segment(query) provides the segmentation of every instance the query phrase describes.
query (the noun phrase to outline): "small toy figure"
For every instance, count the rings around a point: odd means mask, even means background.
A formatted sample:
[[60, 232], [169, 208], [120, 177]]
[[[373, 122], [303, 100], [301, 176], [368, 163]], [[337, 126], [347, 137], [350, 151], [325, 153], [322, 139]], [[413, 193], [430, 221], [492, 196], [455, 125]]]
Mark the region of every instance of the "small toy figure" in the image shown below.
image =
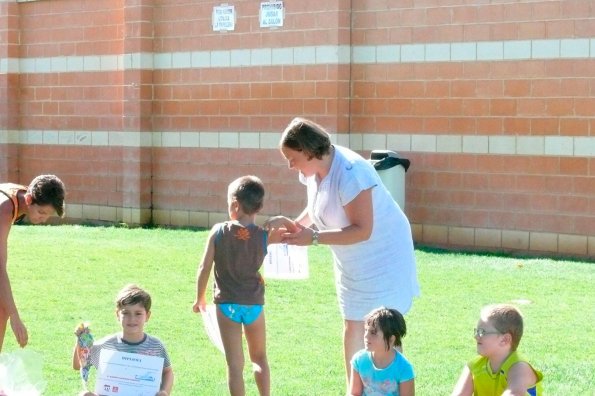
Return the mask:
[[80, 323], [76, 328], [74, 333], [77, 337], [77, 345], [78, 355], [80, 363], [80, 373], [83, 384], [84, 391], [88, 391], [87, 387], [89, 375], [89, 371], [91, 364], [89, 357], [90, 351], [94, 341], [88, 323]]

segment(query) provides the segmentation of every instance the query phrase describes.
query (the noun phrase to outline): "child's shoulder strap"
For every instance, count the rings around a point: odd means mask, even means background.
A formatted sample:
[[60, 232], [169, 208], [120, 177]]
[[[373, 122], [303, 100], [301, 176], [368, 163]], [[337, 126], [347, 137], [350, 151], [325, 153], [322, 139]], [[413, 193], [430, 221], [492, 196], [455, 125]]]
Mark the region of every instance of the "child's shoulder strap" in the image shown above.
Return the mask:
[[13, 205], [13, 209], [12, 222], [13, 223], [17, 220], [18, 212], [18, 197], [17, 195], [18, 191], [27, 190], [27, 187], [20, 185], [12, 183], [0, 183], [0, 192], [4, 194], [8, 198], [9, 198]]

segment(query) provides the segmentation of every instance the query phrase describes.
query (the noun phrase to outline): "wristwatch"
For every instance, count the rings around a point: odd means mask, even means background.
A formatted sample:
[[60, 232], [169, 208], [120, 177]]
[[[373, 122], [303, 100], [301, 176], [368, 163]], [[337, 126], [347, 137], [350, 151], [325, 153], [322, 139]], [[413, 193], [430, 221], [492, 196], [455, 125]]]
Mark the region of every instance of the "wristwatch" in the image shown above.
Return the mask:
[[319, 235], [318, 231], [314, 230], [313, 229], [312, 240], [312, 245], [317, 246], [319, 243]]

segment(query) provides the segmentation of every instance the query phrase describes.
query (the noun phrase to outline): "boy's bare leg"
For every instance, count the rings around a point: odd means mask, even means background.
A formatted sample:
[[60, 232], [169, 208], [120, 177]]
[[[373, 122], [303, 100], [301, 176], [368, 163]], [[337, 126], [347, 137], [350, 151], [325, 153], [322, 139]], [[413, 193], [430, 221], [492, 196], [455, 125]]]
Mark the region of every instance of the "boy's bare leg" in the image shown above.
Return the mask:
[[261, 396], [270, 396], [270, 371], [266, 351], [266, 330], [264, 309], [256, 321], [244, 327], [250, 358], [252, 363], [255, 380]]
[[227, 366], [228, 386], [231, 396], [245, 396], [245, 389], [243, 377], [244, 359], [244, 355], [242, 345], [242, 325], [232, 321], [223, 314], [217, 306], [217, 319], [224, 349]]

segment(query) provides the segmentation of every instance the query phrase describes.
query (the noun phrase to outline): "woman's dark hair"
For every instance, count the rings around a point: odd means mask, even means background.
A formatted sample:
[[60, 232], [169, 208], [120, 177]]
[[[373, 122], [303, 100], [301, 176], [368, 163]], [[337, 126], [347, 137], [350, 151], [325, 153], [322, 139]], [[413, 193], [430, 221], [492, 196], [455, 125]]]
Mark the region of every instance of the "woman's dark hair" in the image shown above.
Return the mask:
[[320, 159], [325, 155], [330, 154], [331, 143], [330, 136], [322, 126], [310, 120], [296, 116], [288, 125], [282, 135], [280, 145], [292, 150], [305, 153], [309, 159], [315, 158]]

